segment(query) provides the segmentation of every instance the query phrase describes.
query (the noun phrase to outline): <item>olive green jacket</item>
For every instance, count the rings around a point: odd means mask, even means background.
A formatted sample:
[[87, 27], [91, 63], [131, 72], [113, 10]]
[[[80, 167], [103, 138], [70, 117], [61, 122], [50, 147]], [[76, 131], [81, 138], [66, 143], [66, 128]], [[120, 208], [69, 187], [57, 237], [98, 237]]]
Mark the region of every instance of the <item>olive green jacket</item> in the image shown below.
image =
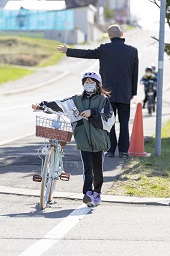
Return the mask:
[[[79, 121], [78, 121], [74, 131], [74, 136], [77, 146], [78, 149], [82, 151], [88, 151], [92, 152], [103, 151], [108, 151], [110, 147], [110, 142], [109, 133], [105, 128], [105, 123], [109, 122], [109, 119], [112, 117], [113, 113], [111, 106], [108, 99], [104, 96], [98, 94], [91, 97], [85, 97], [79, 96], [77, 95], [72, 98], [76, 106], [80, 113], [85, 110], [90, 109], [91, 109], [91, 117], [87, 119], [89, 120], [83, 119]], [[111, 128], [113, 124], [113, 122], [112, 121]]]

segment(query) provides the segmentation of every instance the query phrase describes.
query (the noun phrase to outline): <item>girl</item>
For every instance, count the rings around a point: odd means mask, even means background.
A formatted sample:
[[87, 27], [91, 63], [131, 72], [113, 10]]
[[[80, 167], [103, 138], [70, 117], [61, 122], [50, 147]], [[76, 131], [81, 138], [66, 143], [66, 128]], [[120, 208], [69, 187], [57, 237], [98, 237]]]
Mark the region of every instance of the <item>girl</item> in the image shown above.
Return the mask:
[[83, 194], [84, 194], [83, 201], [87, 206], [92, 207], [98, 205], [101, 201], [100, 195], [103, 182], [103, 152], [108, 150], [110, 146], [109, 132], [114, 123], [114, 117], [113, 113], [112, 108], [108, 99], [109, 93], [102, 88], [101, 76], [95, 72], [86, 72], [82, 78], [83, 91], [82, 95], [76, 95], [68, 99], [68, 98], [61, 101], [54, 101], [48, 102], [44, 101], [37, 105], [32, 105], [33, 109], [41, 109], [44, 105], [56, 111], [61, 111], [69, 114], [70, 119], [73, 127], [74, 127], [74, 135], [75, 141], [77, 145], [77, 149], [80, 150], [83, 164], [84, 173], [84, 177]]

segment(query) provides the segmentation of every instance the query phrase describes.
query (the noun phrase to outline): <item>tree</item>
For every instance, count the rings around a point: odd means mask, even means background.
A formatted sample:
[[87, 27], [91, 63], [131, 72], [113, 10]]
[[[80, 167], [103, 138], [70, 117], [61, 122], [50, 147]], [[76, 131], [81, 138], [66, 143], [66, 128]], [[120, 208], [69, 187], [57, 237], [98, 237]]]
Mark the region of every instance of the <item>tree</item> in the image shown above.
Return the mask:
[[[170, 28], [170, 0], [166, 0], [166, 19], [169, 26]], [[148, 0], [151, 2], [155, 4], [160, 8], [160, 0]]]
[[106, 19], [113, 19], [114, 13], [112, 9], [111, 10], [109, 2], [106, 1], [105, 5], [104, 3], [104, 15]]
[[[169, 27], [170, 27], [170, 0], [166, 0], [166, 20]], [[165, 43], [165, 48], [164, 50], [167, 54], [168, 55], [170, 56], [170, 43]], [[160, 0], [148, 0], [151, 2], [157, 5], [159, 9], [160, 7]], [[157, 40], [158, 42], [158, 39], [154, 37], [151, 37]]]

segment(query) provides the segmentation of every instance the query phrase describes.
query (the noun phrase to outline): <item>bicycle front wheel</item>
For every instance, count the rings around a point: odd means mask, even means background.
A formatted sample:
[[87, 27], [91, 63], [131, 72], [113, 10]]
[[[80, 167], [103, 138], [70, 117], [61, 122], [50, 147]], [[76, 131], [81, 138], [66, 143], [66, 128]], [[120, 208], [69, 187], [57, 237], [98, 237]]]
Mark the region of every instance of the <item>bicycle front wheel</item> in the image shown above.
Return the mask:
[[[57, 156], [55, 160], [55, 176], [51, 183], [51, 186], [49, 194], [49, 201], [52, 201], [53, 197], [53, 193], [55, 189], [56, 185], [56, 180], [60, 178], [59, 177], [62, 171], [63, 171], [63, 166], [62, 157], [61, 153], [62, 154], [61, 148], [60, 146], [57, 150]], [[56, 154], [56, 147], [55, 149], [55, 156]]]
[[40, 201], [40, 205], [41, 209], [44, 209], [46, 206], [49, 200], [50, 189], [51, 189], [53, 179], [52, 174], [53, 176], [52, 172], [54, 167], [55, 154], [54, 150], [54, 146], [51, 146], [48, 151], [46, 156], [43, 171], [43, 173], [41, 187]]

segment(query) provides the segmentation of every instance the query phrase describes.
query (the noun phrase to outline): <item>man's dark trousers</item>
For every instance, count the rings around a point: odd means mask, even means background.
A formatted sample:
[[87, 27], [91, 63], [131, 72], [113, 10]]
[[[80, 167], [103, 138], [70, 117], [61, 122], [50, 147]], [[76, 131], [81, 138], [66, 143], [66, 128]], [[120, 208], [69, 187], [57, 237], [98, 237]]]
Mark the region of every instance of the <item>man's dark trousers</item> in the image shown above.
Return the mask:
[[115, 128], [115, 124], [112, 128], [110, 132], [111, 147], [108, 152], [114, 154], [117, 146], [118, 145], [119, 154], [121, 152], [128, 153], [129, 143], [129, 131], [128, 127], [130, 115], [130, 104], [117, 103], [111, 102], [112, 107], [115, 115], [118, 114], [118, 118], [120, 125], [119, 139], [117, 140]]

